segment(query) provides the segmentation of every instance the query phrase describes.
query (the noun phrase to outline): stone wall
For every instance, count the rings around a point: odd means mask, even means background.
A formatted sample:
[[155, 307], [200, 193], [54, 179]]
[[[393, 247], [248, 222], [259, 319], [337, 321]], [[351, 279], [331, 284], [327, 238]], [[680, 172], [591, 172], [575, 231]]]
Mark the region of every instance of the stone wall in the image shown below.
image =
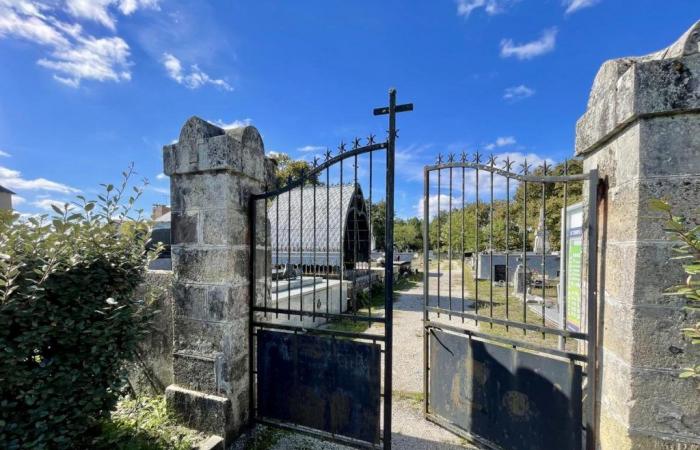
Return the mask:
[[649, 199], [664, 198], [685, 214], [695, 215], [700, 204], [700, 21], [671, 47], [649, 56], [608, 61], [602, 66], [595, 80], [586, 112], [577, 124], [576, 153], [584, 158], [584, 171], [598, 168], [601, 179], [598, 202], [599, 326], [599, 380], [598, 416], [599, 447], [605, 449], [700, 449], [700, 399], [696, 382], [677, 378], [681, 369], [700, 360], [700, 350], [681, 335], [681, 329], [700, 319], [684, 309], [683, 299], [662, 295], [666, 288], [680, 283], [684, 278], [679, 262], [668, 260], [673, 255], [657, 214], [649, 209]]
[[132, 386], [138, 394], [163, 394], [167, 386], [173, 383], [172, 351], [173, 347], [172, 286], [173, 276], [171, 271], [155, 270], [149, 270], [143, 284], [136, 289], [135, 298], [151, 302], [152, 306], [158, 310], [153, 323], [152, 330], [145, 338], [141, 344], [137, 361], [129, 367], [129, 380]]

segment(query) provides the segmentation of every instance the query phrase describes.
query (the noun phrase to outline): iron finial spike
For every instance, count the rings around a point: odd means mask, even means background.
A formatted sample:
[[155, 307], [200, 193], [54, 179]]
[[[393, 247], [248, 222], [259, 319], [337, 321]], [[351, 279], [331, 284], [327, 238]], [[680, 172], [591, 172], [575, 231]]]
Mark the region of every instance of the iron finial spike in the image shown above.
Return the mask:
[[318, 166], [318, 162], [319, 160], [318, 156], [314, 156], [313, 161], [313, 167], [317, 167]]
[[341, 141], [340, 146], [339, 144], [338, 150], [340, 154], [344, 153], [346, 149], [346, 145], [344, 141]]
[[326, 148], [325, 157], [326, 161], [328, 161], [331, 157], [331, 152], [329, 148], [328, 147]]
[[492, 168], [495, 164], [497, 159], [497, 157], [492, 154], [489, 155], [488, 163]]
[[467, 153], [464, 151], [462, 151], [461, 154], [461, 162], [463, 163], [467, 162]]
[[481, 155], [478, 150], [477, 150], [474, 155], [474, 161], [476, 164], [480, 164], [481, 162]]
[[448, 161], [449, 163], [453, 163], [454, 161], [455, 156], [454, 153], [450, 153], [448, 156]]
[[512, 167], [514, 163], [515, 162], [511, 160], [509, 156], [507, 156], [504, 162], [504, 169], [509, 172], [512, 170]]
[[353, 140], [353, 149], [356, 149], [360, 147], [360, 142], [361, 142], [360, 138], [356, 137]]
[[375, 138], [376, 136], [372, 134], [370, 134], [367, 139], [368, 142], [366, 143], [369, 145], [373, 145], [375, 142]]

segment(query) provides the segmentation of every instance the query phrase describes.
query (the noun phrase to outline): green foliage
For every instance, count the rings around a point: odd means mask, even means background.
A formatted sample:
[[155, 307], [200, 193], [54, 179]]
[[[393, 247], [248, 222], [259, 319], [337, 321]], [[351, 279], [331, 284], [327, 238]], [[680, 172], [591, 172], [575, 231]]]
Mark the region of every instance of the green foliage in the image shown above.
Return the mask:
[[372, 233], [374, 237], [377, 250], [385, 250], [386, 212], [386, 202], [382, 200], [371, 205], [371, 219]]
[[119, 186], [103, 185], [105, 192], [92, 201], [78, 195], [76, 202], [54, 207], [55, 215], [36, 217], [21, 222], [18, 215], [5, 215], [0, 222], [0, 439], [4, 448], [79, 448], [99, 419], [109, 414], [123, 385], [123, 363], [132, 357], [150, 320], [150, 309], [131, 299], [132, 291], [142, 280], [148, 264], [160, 248], [147, 253], [146, 247], [150, 234], [150, 225], [139, 215], [131, 220], [132, 208], [144, 187], [130, 187], [129, 180], [133, 172], [130, 167]]
[[394, 225], [394, 246], [401, 251], [413, 251], [422, 250], [423, 243], [422, 234], [422, 221], [419, 219], [414, 217], [406, 220], [396, 218]]
[[[281, 153], [275, 158], [277, 162], [277, 166], [275, 175], [277, 184], [281, 186], [285, 185], [289, 180], [298, 180], [304, 173], [308, 174], [313, 168], [309, 162], [302, 160], [293, 160], [288, 154]], [[307, 177], [306, 184], [319, 184], [318, 173]]]
[[[681, 215], [674, 215], [671, 205], [663, 200], [651, 200], [649, 207], [664, 214], [664, 230], [675, 244], [673, 250], [676, 255], [673, 259], [681, 260], [686, 276], [684, 283], [667, 289], [667, 295], [683, 296], [687, 301], [686, 309], [700, 314], [700, 225], [690, 226], [688, 219]], [[700, 345], [700, 322], [696, 322], [692, 327], [682, 329], [685, 336], [695, 345]], [[682, 378], [691, 378], [700, 379], [700, 363], [684, 369], [680, 376]]]
[[167, 411], [165, 399], [162, 395], [157, 397], [141, 397], [133, 399], [122, 399], [118, 404], [110, 419], [104, 419], [100, 425], [101, 433], [90, 444], [90, 448], [98, 450], [166, 450], [190, 450], [201, 438], [198, 433], [178, 425], [174, 417]]
[[[526, 196], [524, 183], [519, 183], [509, 202], [505, 199], [494, 199], [492, 213], [489, 199], [482, 198], [478, 206], [474, 203], [454, 205], [452, 212], [447, 211], [449, 205], [441, 204], [439, 219], [437, 215], [430, 221], [430, 243], [433, 250], [446, 251], [451, 246], [453, 252], [459, 252], [463, 248], [465, 252], [482, 251], [486, 250], [492, 241], [494, 251], [522, 250], [524, 240], [527, 249], [531, 251], [542, 205], [543, 192], [541, 183], [528, 183]], [[580, 201], [582, 197], [582, 182], [569, 182], [566, 189], [564, 183], [549, 183], [544, 186], [545, 218], [549, 232], [548, 236], [552, 250], [559, 250], [561, 213], [566, 195], [566, 204], [571, 205]], [[582, 170], [581, 161], [571, 160], [567, 164], [561, 163], [548, 170], [547, 176], [581, 174]], [[541, 176], [544, 172], [539, 168], [531, 173]], [[523, 232], [523, 226], [526, 222], [528, 232]], [[527, 197], [527, 209], [524, 204]], [[523, 210], [528, 214], [525, 218]], [[450, 239], [450, 225], [452, 230]]]

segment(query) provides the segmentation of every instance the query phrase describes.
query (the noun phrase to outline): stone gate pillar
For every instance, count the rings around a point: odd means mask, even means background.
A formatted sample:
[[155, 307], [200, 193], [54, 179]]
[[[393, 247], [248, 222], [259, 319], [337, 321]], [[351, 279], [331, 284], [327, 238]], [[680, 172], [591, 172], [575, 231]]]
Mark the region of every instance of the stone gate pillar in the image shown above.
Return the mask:
[[679, 262], [668, 260], [672, 255], [656, 213], [649, 210], [648, 201], [654, 198], [665, 198], [682, 211], [694, 216], [700, 203], [700, 25], [699, 21], [673, 45], [652, 55], [608, 61], [599, 70], [591, 92], [587, 110], [577, 124], [576, 153], [584, 158], [584, 170], [598, 167], [602, 180], [599, 190], [599, 250], [599, 376], [598, 413], [599, 447], [605, 449], [700, 449], [700, 400], [696, 382], [678, 379], [679, 369], [700, 361], [700, 352], [682, 337], [681, 329], [700, 319], [684, 309], [682, 299], [662, 295], [665, 288], [678, 284], [684, 279]]
[[269, 169], [265, 161], [263, 143], [257, 130], [250, 126], [224, 130], [193, 116], [183, 126], [177, 144], [164, 146], [164, 171], [171, 179], [171, 230], [174, 298], [173, 305], [174, 329], [173, 362], [174, 384], [165, 389], [168, 407], [189, 426], [231, 439], [249, 419], [248, 338], [249, 316], [249, 229], [247, 213], [249, 193], [262, 191]]

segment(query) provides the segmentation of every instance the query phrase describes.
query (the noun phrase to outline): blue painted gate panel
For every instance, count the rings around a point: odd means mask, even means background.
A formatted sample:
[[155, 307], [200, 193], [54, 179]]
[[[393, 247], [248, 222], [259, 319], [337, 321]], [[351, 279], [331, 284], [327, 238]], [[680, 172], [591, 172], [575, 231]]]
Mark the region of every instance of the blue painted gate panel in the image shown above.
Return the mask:
[[258, 413], [261, 417], [303, 426], [372, 443], [378, 443], [380, 434], [380, 363], [381, 345], [348, 340], [264, 330], [258, 330], [257, 335], [257, 385]]
[[582, 448], [582, 372], [580, 366], [551, 358], [479, 341], [431, 328], [430, 345], [430, 412], [472, 435], [508, 450], [575, 450]]

